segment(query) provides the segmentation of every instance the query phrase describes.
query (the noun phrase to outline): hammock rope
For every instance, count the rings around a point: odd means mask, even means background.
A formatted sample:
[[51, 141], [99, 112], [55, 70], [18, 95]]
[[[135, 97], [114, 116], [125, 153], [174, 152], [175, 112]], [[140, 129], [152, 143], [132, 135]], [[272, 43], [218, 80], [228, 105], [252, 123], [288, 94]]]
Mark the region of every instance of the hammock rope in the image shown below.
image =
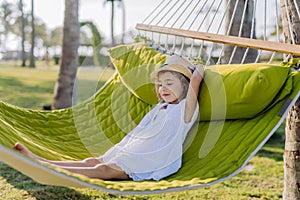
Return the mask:
[[[223, 21], [224, 23], [225, 18], [226, 14], [225, 16], [226, 13], [224, 12], [221, 18], [221, 20], [218, 26], [218, 28], [216, 32], [216, 34], [219, 34], [222, 26]], [[214, 45], [213, 47], [214, 44], [215, 46], [215, 43], [212, 43], [212, 47], [211, 48], [209, 53], [209, 57], [208, 61], [212, 58], [211, 57], [213, 50]], [[216, 64], [220, 64], [221, 62], [222, 55], [221, 57], [220, 55]], [[227, 3], [226, 8], [227, 10], [230, 4], [230, 0]], [[222, 54], [224, 49], [222, 46], [222, 49], [220, 53], [221, 56]], [[219, 10], [221, 5], [221, 3], [220, 3], [217, 10]], [[217, 13], [216, 11], [215, 14]], [[208, 64], [210, 63], [206, 63]]]
[[[153, 41], [158, 41], [158, 45], [164, 42], [164, 48], [171, 52], [188, 57], [197, 57], [201, 59], [206, 58], [206, 65], [215, 64], [210, 60], [215, 57], [219, 59], [215, 60], [217, 64], [226, 63], [233, 63], [236, 56], [239, 56], [241, 64], [245, 63], [250, 52], [250, 49], [257, 49], [257, 55], [252, 62], [259, 62], [268, 58], [268, 63], [272, 63], [274, 59], [281, 55], [300, 55], [300, 47], [295, 44], [291, 26], [292, 18], [287, 16], [290, 36], [292, 39], [292, 44], [283, 43], [280, 33], [280, 21], [279, 0], [269, 1], [247, 0], [243, 2], [235, 0], [230, 0], [226, 1], [218, 0], [209, 1], [207, 0], [189, 1], [177, 0], [176, 2], [163, 4], [163, 2], [158, 5], [155, 9], [159, 10], [159, 13], [153, 11], [145, 18], [141, 24], [137, 24], [136, 29], [139, 29], [139, 34], [143, 34], [147, 37], [150, 32], [152, 37], [148, 37]], [[230, 45], [234, 46], [231, 52], [229, 59], [225, 62], [223, 58], [224, 57], [226, 45]], [[236, 24], [238, 18], [239, 22], [236, 38], [231, 38], [231, 32]], [[295, 0], [292, 1], [296, 5], [297, 17], [300, 18], [299, 6]], [[284, 8], [288, 12], [288, 5], [287, 0], [284, 0]], [[246, 48], [240, 56], [239, 47]], [[245, 26], [250, 20], [249, 30]], [[198, 53], [194, 53], [194, 48], [198, 48]], [[270, 26], [270, 20], [272, 20], [274, 26]], [[230, 5], [234, 5], [231, 12], [230, 9]], [[275, 12], [270, 12], [270, 10], [275, 10]], [[232, 15], [228, 17], [230, 11]], [[227, 29], [225, 26], [227, 21]], [[180, 40], [181, 44], [177, 44]], [[263, 20], [257, 20], [258, 18]]]

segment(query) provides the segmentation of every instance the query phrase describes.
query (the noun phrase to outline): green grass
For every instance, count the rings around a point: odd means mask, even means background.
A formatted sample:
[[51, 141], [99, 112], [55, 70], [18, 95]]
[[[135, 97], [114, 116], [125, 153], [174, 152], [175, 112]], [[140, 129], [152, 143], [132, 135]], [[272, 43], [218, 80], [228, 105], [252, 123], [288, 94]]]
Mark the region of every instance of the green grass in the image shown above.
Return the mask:
[[[110, 194], [91, 189], [79, 189], [41, 185], [24, 175], [4, 164], [0, 164], [0, 199], [12, 200], [13, 199], [52, 199], [76, 199], [80, 200], [95, 199], [173, 199], [193, 199], [197, 200], [208, 199], [232, 200], [255, 199], [270, 199], [274, 200], [282, 198], [283, 186], [283, 160], [284, 144], [283, 140], [284, 130], [282, 126], [266, 145], [261, 149], [257, 155], [250, 160], [248, 167], [229, 180], [216, 184], [212, 186], [193, 190], [163, 194], [142, 196], [125, 196]], [[44, 67], [38, 65], [38, 69], [31, 69], [18, 67], [2, 63], [0, 66], [0, 100], [20, 106], [28, 108], [41, 109], [42, 105], [51, 104], [53, 96], [52, 94], [54, 85], [58, 74], [57, 67]], [[101, 70], [97, 71], [93, 70], [84, 70], [80, 69], [78, 73], [78, 102], [82, 101], [92, 95], [99, 86], [98, 81], [103, 84], [113, 71], [110, 70], [103, 74]]]
[[[19, 106], [27, 108], [41, 109], [43, 105], [51, 105], [53, 100], [53, 91], [58, 74], [58, 66], [51, 67], [47, 67], [39, 66], [34, 69], [28, 68], [16, 67], [16, 63], [0, 63], [0, 100]], [[91, 96], [112, 74], [114, 70], [108, 69], [91, 70], [86, 67], [80, 67], [77, 73], [78, 77], [76, 81], [77, 85], [78, 98], [78, 102], [83, 101]]]

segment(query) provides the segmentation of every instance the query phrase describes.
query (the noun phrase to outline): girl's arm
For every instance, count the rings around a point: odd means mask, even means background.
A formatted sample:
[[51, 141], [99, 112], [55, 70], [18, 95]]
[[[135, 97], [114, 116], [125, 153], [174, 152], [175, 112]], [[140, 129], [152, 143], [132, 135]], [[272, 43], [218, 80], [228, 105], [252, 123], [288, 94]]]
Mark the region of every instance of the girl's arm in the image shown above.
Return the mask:
[[195, 66], [195, 69], [191, 77], [189, 87], [186, 98], [185, 112], [184, 119], [185, 123], [187, 123], [191, 121], [193, 115], [197, 105], [198, 101], [198, 96], [200, 87], [200, 83], [202, 82], [204, 75], [204, 70], [202, 66]]

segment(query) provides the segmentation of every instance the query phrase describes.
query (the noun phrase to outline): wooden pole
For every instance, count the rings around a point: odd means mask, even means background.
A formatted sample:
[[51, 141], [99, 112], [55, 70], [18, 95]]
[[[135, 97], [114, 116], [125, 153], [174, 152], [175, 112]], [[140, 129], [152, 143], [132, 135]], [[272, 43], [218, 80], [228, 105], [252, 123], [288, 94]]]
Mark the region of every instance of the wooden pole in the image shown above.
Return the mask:
[[300, 56], [300, 45], [295, 45], [284, 43], [275, 42], [257, 39], [245, 38], [234, 36], [225, 35], [194, 31], [181, 29], [158, 26], [142, 24], [137, 24], [135, 29], [141, 30], [171, 35], [179, 36], [184, 37], [201, 40], [210, 41], [216, 43], [220, 43], [234, 45], [242, 47], [250, 48], [259, 49], [278, 52], [286, 54], [291, 54]]

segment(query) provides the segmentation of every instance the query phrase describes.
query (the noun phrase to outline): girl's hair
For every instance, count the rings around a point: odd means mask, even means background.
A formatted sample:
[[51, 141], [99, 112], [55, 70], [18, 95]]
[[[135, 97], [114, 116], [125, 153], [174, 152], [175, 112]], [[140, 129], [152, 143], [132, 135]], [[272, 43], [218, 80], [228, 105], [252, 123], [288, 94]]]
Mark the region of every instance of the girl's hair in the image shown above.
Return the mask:
[[[185, 98], [187, 94], [189, 86], [190, 81], [189, 78], [188, 78], [182, 74], [178, 72], [165, 70], [166, 71], [162, 71], [158, 72], [157, 77], [157, 79], [159, 75], [163, 73], [169, 72], [173, 75], [178, 78], [183, 86], [183, 94], [182, 98]], [[158, 91], [159, 86], [157, 85], [159, 84], [155, 84], [155, 88], [158, 99], [160, 103], [163, 103], [164, 102]], [[179, 101], [181, 100], [183, 99], [179, 99]]]

